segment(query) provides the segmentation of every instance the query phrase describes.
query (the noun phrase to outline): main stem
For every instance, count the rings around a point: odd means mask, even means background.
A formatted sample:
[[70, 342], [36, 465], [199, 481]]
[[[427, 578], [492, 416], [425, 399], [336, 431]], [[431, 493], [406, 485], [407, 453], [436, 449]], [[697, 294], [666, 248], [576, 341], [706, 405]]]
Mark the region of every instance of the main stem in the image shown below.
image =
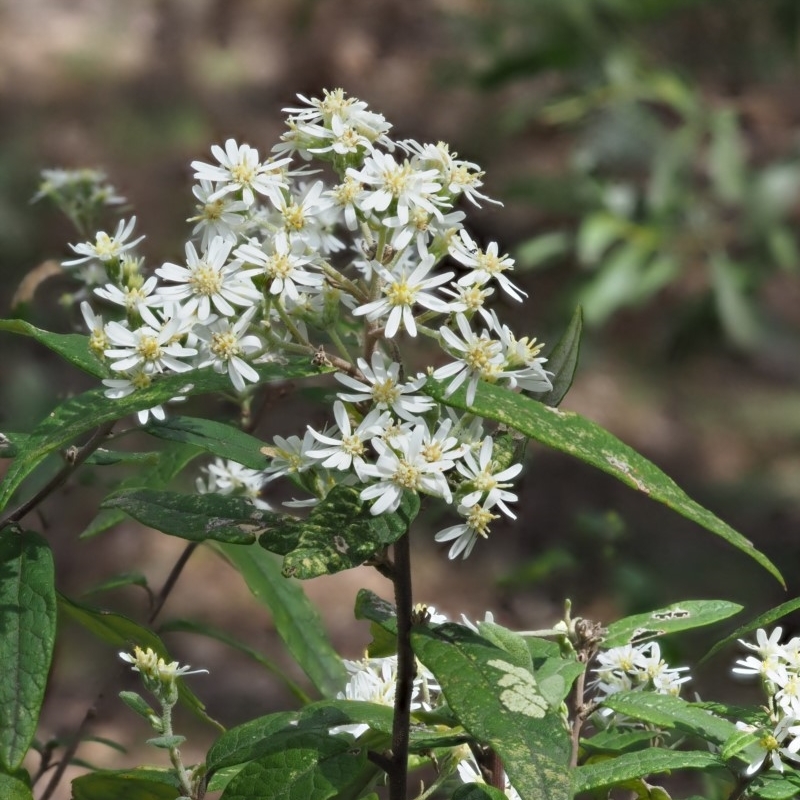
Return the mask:
[[394, 582], [396, 609], [398, 659], [392, 737], [392, 766], [390, 774], [389, 800], [406, 800], [411, 699], [415, 674], [415, 661], [410, 638], [413, 611], [412, 598], [410, 551], [409, 533], [407, 532], [394, 544]]

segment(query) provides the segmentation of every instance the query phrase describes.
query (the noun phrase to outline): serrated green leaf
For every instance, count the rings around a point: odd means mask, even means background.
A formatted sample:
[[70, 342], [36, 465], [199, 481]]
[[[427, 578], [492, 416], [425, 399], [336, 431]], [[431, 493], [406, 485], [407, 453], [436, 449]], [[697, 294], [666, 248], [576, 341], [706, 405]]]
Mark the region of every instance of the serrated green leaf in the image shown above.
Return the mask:
[[347, 680], [347, 673], [340, 657], [333, 647], [322, 625], [319, 615], [299, 584], [283, 576], [276, 557], [257, 546], [240, 546], [215, 543], [214, 548], [224, 556], [240, 573], [255, 597], [271, 611], [275, 628], [296, 662], [300, 666], [323, 697], [334, 697], [344, 686]]
[[228, 459], [252, 469], [264, 470], [270, 461], [262, 451], [264, 442], [236, 427], [220, 422], [198, 418], [179, 416], [170, 418], [162, 422], [152, 421], [144, 428], [145, 432], [163, 439], [191, 444], [205, 451], [221, 458]]
[[251, 544], [265, 527], [281, 523], [283, 515], [257, 508], [254, 504], [245, 498], [215, 494], [187, 494], [149, 489], [137, 489], [112, 494], [103, 501], [101, 508], [119, 508], [138, 521], [170, 535], [197, 542], [212, 540], [234, 544]]
[[230, 781], [225, 790], [222, 800], [257, 800], [268, 797], [272, 800], [324, 800], [336, 796], [358, 777], [367, 760], [367, 750], [353, 746], [352, 741], [332, 736], [326, 731], [292, 733], [275, 739], [266, 753], [250, 763]]
[[339, 485], [333, 488], [324, 500], [314, 507], [306, 520], [285, 517], [260, 536], [259, 543], [263, 548], [284, 557], [282, 571], [285, 576], [307, 579], [337, 572], [361, 565], [379, 550], [395, 541], [407, 531], [419, 508], [419, 496], [408, 492], [404, 493], [400, 506], [396, 513], [373, 516], [363, 501], [357, 488]]
[[205, 624], [188, 620], [171, 620], [160, 627], [161, 632], [175, 631], [195, 633], [215, 639], [247, 655], [281, 680], [290, 692], [304, 705], [310, 703], [311, 699], [308, 695], [297, 683], [292, 680], [278, 664], [253, 648], [241, 642], [226, 632]]
[[576, 794], [590, 790], [603, 788], [650, 775], [682, 769], [705, 769], [724, 766], [715, 756], [707, 752], [693, 751], [678, 751], [652, 748], [645, 750], [622, 754], [616, 758], [606, 759], [578, 767], [573, 773], [573, 788]]
[[474, 403], [470, 407], [466, 402], [466, 391], [463, 387], [448, 397], [444, 397], [447, 385], [429, 378], [424, 391], [442, 404], [469, 411], [482, 417], [500, 422], [549, 447], [564, 452], [596, 467], [709, 530], [754, 559], [785, 585], [778, 568], [747, 539], [691, 498], [657, 467], [603, 428], [575, 413], [552, 408], [503, 388], [482, 382], [478, 386]]
[[568, 735], [559, 714], [551, 712], [536, 685], [534, 677], [523, 665], [513, 663], [515, 657], [462, 626], [447, 623], [434, 629], [415, 627], [412, 631], [412, 645], [418, 658], [437, 678], [449, 706], [466, 729], [478, 740], [491, 746], [500, 756], [510, 780], [521, 796], [529, 800], [556, 800], [572, 798], [568, 769], [570, 750]]
[[687, 630], [715, 623], [728, 618], [740, 612], [743, 608], [739, 604], [721, 600], [698, 600], [672, 604], [664, 608], [624, 618], [609, 625], [603, 641], [603, 648], [611, 648], [624, 645], [632, 641], [642, 641], [670, 633]]
[[0, 796], [6, 800], [34, 800], [31, 788], [23, 781], [14, 776], [0, 773]]
[[572, 318], [566, 330], [548, 356], [547, 369], [554, 373], [552, 384], [553, 388], [547, 392], [527, 392], [531, 397], [544, 404], [553, 407], [559, 406], [571, 387], [578, 364], [582, 331], [582, 310], [579, 305], [573, 314]]
[[20, 334], [33, 338], [61, 356], [74, 365], [95, 377], [104, 378], [108, 376], [108, 370], [89, 348], [89, 336], [74, 334], [58, 334], [40, 329], [20, 319], [0, 319], [0, 330]]
[[56, 610], [53, 555], [47, 542], [37, 533], [7, 529], [0, 531], [0, 660], [4, 675], [0, 683], [0, 764], [5, 772], [13, 772], [20, 766], [35, 735], [51, 663], [56, 631]]
[[674, 696], [640, 691], [625, 691], [615, 693], [604, 700], [603, 705], [628, 716], [669, 730], [676, 729], [693, 734], [711, 742], [721, 745], [737, 732], [734, 723], [711, 714], [706, 708], [700, 707]]
[[[138, 646], [143, 649], [150, 648], [168, 662], [172, 661], [164, 644], [156, 634], [139, 624], [121, 615], [78, 603], [59, 593], [57, 596], [59, 609], [68, 615], [101, 640], [111, 645], [117, 651], [129, 651]], [[185, 705], [202, 719], [219, 728], [223, 727], [207, 715], [204, 705], [188, 687], [184, 679], [178, 678], [177, 682], [180, 699]]]
[[[173, 478], [188, 464], [202, 453], [200, 449], [193, 446], [181, 444], [175, 444], [166, 446], [159, 454], [159, 458], [153, 469], [141, 470], [121, 482], [116, 488], [117, 492], [127, 490], [143, 488], [151, 488], [162, 489], [170, 484]], [[97, 515], [81, 534], [79, 538], [90, 538], [96, 536], [128, 518], [125, 512], [119, 509], [101, 509]]]
[[136, 800], [174, 800], [181, 795], [180, 783], [172, 771], [152, 768], [134, 768], [136, 769], [113, 771], [97, 771], [74, 779], [72, 783], [72, 800]]
[[729, 635], [714, 645], [700, 660], [697, 664], [701, 664], [734, 642], [759, 628], [763, 628], [770, 625], [779, 619], [800, 608], [800, 596], [781, 604], [776, 607], [765, 612], [754, 619], [738, 628]]
[[[11, 495], [28, 474], [50, 453], [71, 443], [87, 431], [101, 425], [166, 402], [176, 396], [189, 396], [230, 389], [230, 381], [227, 374], [219, 374], [209, 367], [185, 373], [158, 377], [149, 388], [136, 391], [126, 397], [113, 400], [104, 397], [104, 387], [98, 387], [66, 401], [53, 410], [35, 429], [26, 442], [25, 450], [15, 458], [0, 486], [0, 510], [4, 507]], [[307, 377], [326, 371], [312, 365], [310, 359], [298, 359], [287, 364], [268, 364], [255, 366], [262, 382]]]

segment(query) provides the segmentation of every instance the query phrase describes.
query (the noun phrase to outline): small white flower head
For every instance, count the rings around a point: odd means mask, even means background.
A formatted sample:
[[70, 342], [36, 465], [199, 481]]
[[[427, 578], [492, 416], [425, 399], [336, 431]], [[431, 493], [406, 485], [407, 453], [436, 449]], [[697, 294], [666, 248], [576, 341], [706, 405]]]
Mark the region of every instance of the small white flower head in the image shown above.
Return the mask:
[[483, 504], [476, 503], [471, 506], [460, 504], [457, 509], [459, 514], [465, 518], [464, 522], [441, 530], [435, 536], [435, 542], [452, 542], [448, 554], [449, 559], [454, 559], [460, 556], [465, 559], [470, 555], [479, 538], [488, 539], [491, 523], [501, 517], [491, 512], [496, 501], [487, 499]]
[[139, 285], [137, 281], [130, 285], [121, 287], [111, 283], [94, 289], [95, 294], [110, 303], [123, 307], [128, 315], [138, 314], [141, 306], [156, 307], [163, 305], [163, 297], [156, 293], [158, 281], [154, 275]]
[[132, 666], [133, 671], [140, 673], [145, 687], [161, 700], [173, 704], [177, 701], [178, 693], [176, 682], [177, 678], [192, 674], [209, 673], [206, 669], [193, 670], [188, 666], [181, 666], [176, 662], [167, 662], [150, 648], [143, 649], [135, 645], [133, 653], [120, 652], [118, 656]]
[[512, 519], [516, 518], [515, 514], [507, 507], [506, 502], [517, 502], [517, 495], [506, 490], [513, 484], [507, 482], [519, 475], [522, 470], [522, 464], [515, 464], [499, 471], [492, 457], [494, 450], [494, 442], [491, 436], [486, 436], [483, 441], [477, 459], [472, 452], [466, 452], [462, 461], [457, 465], [457, 469], [466, 480], [469, 492], [461, 498], [461, 503], [466, 506], [471, 506], [483, 499], [498, 507], [502, 512]]
[[738, 729], [758, 734], [759, 738], [755, 744], [756, 754], [744, 772], [747, 777], [753, 776], [764, 769], [772, 768], [783, 774], [784, 768], [783, 759], [787, 759], [796, 763], [800, 762], [800, 756], [797, 752], [800, 748], [800, 726], [796, 717], [792, 716], [784, 716], [777, 723], [774, 728], [765, 728], [760, 730], [754, 726], [739, 722], [735, 725]]
[[279, 436], [273, 437], [273, 447], [264, 448], [264, 452], [273, 459], [271, 464], [265, 471], [268, 475], [268, 481], [284, 475], [306, 472], [318, 462], [310, 455], [315, 445], [315, 439], [310, 430], [307, 430], [301, 440], [297, 435], [286, 438]]
[[277, 207], [282, 199], [282, 190], [288, 188], [280, 169], [292, 160], [288, 158], [263, 163], [259, 161], [257, 150], [246, 144], [238, 145], [234, 139], [227, 139], [224, 149], [215, 144], [211, 150], [219, 165], [212, 165], [199, 161], [192, 162], [192, 166], [195, 171], [195, 179], [202, 181], [209, 181], [217, 185], [216, 191], [207, 196], [207, 202], [212, 202], [233, 192], [241, 192], [241, 198], [247, 208], [254, 206], [256, 192], [267, 197]]
[[431, 254], [424, 254], [417, 266], [398, 266], [391, 272], [378, 263], [373, 266], [381, 278], [383, 298], [358, 307], [353, 313], [355, 316], [364, 315], [371, 321], [386, 318], [385, 334], [386, 338], [394, 338], [402, 324], [409, 335], [416, 336], [416, 327], [412, 308], [416, 305], [441, 313], [449, 313], [451, 305], [429, 291], [449, 281], [455, 273], [449, 272], [427, 277], [436, 264], [436, 258]]
[[229, 194], [210, 199], [215, 192], [214, 184], [208, 180], [202, 180], [191, 189], [199, 203], [196, 208], [198, 213], [186, 221], [196, 223], [192, 231], [193, 236], [201, 235], [200, 246], [202, 250], [207, 250], [212, 240], [218, 236], [226, 240], [235, 241], [239, 233], [246, 223], [248, 206], [244, 201], [233, 198]]
[[195, 482], [197, 491], [202, 494], [211, 493], [226, 495], [244, 496], [251, 500], [260, 508], [269, 510], [271, 506], [258, 497], [266, 481], [266, 476], [263, 471], [246, 467], [234, 461], [217, 457], [212, 463], [200, 469], [207, 475], [206, 479], [198, 477]]
[[[192, 366], [181, 359], [196, 355], [198, 350], [182, 346], [178, 340], [185, 331], [185, 323], [178, 317], [174, 317], [162, 326], [156, 327], [158, 321], [151, 317], [151, 324], [145, 324], [135, 330], [131, 330], [114, 320], [106, 324], [105, 331], [110, 347], [105, 352], [106, 357], [113, 360], [110, 368], [115, 371], [126, 372], [139, 369], [146, 374], [166, 372], [183, 372], [191, 370]], [[147, 318], [144, 313], [147, 309], [142, 307], [143, 317]]]
[[365, 461], [364, 457], [367, 453], [366, 443], [376, 436], [383, 435], [391, 419], [390, 412], [373, 408], [354, 429], [344, 404], [338, 400], [334, 404], [334, 415], [337, 427], [335, 432], [328, 434], [320, 433], [309, 427], [310, 432], [323, 447], [317, 446], [308, 453], [309, 457], [321, 460], [321, 464], [324, 468], [345, 471], [353, 468], [360, 479]]
[[390, 409], [397, 417], [410, 421], [417, 421], [420, 415], [432, 409], [434, 405], [432, 398], [417, 393], [425, 381], [424, 376], [415, 380], [404, 383], [400, 382], [400, 364], [389, 359], [379, 349], [372, 353], [370, 365], [363, 359], [359, 358], [356, 365], [364, 376], [364, 381], [360, 381], [343, 373], [336, 373], [335, 378], [351, 391], [338, 394], [342, 401], [355, 403], [370, 401], [380, 410]]
[[185, 244], [186, 267], [167, 262], [155, 271], [157, 275], [178, 285], [161, 288], [160, 293], [165, 300], [184, 301], [183, 310], [184, 315], [196, 314], [200, 323], [209, 319], [213, 308], [223, 316], [230, 317], [237, 315], [234, 306], [250, 307], [261, 301], [261, 294], [252, 283], [251, 277], [260, 270], [241, 270], [241, 260], [227, 261], [234, 242], [218, 236], [212, 239], [207, 251], [200, 257], [191, 241]]
[[99, 357], [104, 359], [104, 351], [110, 346], [105, 332], [103, 319], [101, 315], [96, 315], [90, 305], [87, 301], [82, 301], [80, 305], [81, 312], [89, 332], [89, 346], [93, 353]]
[[94, 259], [104, 264], [109, 264], [119, 259], [122, 255], [143, 240], [143, 235], [132, 241], [127, 241], [131, 235], [136, 221], [135, 215], [129, 221], [121, 220], [113, 236], [109, 236], [105, 231], [97, 232], [94, 243], [86, 242], [69, 246], [81, 257], [62, 262], [63, 267], [70, 267], [79, 265]]
[[245, 380], [256, 384], [259, 380], [258, 372], [242, 357], [254, 355], [264, 347], [258, 336], [246, 333], [256, 312], [256, 307], [248, 309], [233, 325], [228, 319], [215, 319], [209, 326], [196, 326], [194, 332], [202, 343], [200, 350], [198, 367], [212, 366], [215, 371], [221, 374], [227, 372], [233, 386], [238, 393], [246, 390]]
[[495, 280], [503, 291], [515, 300], [520, 302], [528, 295], [511, 282], [505, 273], [513, 270], [514, 260], [507, 255], [499, 256], [498, 245], [495, 241], [488, 245], [485, 250], [478, 248], [476, 244], [466, 231], [462, 229], [460, 233], [460, 239], [453, 238], [449, 251], [455, 260], [470, 269], [468, 273], [460, 278], [458, 282], [461, 286], [482, 285], [491, 280]]

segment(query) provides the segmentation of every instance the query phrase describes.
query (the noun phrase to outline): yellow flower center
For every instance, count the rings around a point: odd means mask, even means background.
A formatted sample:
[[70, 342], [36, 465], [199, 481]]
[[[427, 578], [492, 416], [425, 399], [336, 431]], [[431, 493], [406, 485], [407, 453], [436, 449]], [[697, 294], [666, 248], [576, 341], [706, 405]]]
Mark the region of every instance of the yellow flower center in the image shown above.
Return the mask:
[[209, 348], [214, 355], [223, 360], [228, 360], [233, 357], [241, 354], [241, 349], [239, 345], [237, 337], [230, 331], [216, 332], [212, 334]]
[[231, 167], [231, 173], [233, 180], [243, 186], [251, 184], [256, 174], [255, 169], [246, 163], [241, 163]]
[[365, 448], [363, 443], [359, 437], [355, 435], [345, 435], [342, 439], [342, 448], [344, 452], [352, 456], [359, 456], [363, 455]]
[[419, 469], [404, 459], [401, 459], [395, 472], [392, 477], [393, 482], [402, 487], [408, 489], [416, 489], [420, 477], [420, 473]]
[[408, 306], [413, 305], [417, 289], [409, 286], [405, 279], [388, 285], [384, 288], [384, 292], [391, 306]]
[[142, 336], [137, 346], [137, 353], [146, 361], [154, 361], [160, 358], [162, 354], [162, 350], [161, 346], [156, 338], [152, 336]]
[[294, 203], [290, 203], [282, 212], [285, 228], [296, 231], [302, 230], [305, 226], [304, 212], [302, 207]]
[[207, 264], [201, 263], [193, 272], [189, 282], [192, 286], [197, 294], [208, 296], [216, 294], [220, 289], [222, 285], [222, 278], [220, 272], [214, 269]]
[[372, 388], [372, 396], [376, 404], [384, 404], [391, 405], [397, 400], [400, 394], [399, 390], [391, 378], [388, 378], [384, 381], [375, 383]]
[[497, 519], [499, 515], [494, 515], [489, 511], [476, 503], [470, 510], [467, 520], [467, 525], [483, 538], [488, 538], [488, 527], [493, 519]]

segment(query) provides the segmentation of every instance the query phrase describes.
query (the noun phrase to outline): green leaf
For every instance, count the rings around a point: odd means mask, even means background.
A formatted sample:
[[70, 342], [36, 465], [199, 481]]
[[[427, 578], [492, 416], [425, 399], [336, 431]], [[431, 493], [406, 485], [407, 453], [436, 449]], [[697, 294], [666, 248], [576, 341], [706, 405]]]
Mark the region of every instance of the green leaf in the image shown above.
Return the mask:
[[170, 736], [162, 736], [151, 738], [146, 740], [146, 743], [160, 749], [170, 749], [178, 747], [186, 741], [186, 737], [181, 735], [172, 735]]
[[347, 673], [341, 659], [328, 639], [318, 614], [299, 584], [284, 577], [274, 556], [257, 546], [244, 547], [222, 544], [213, 545], [240, 573], [256, 599], [270, 609], [276, 630], [296, 662], [300, 666], [323, 697], [334, 697], [344, 686], [347, 680]]
[[395, 513], [372, 516], [368, 506], [360, 498], [358, 488], [340, 485], [333, 488], [324, 500], [314, 507], [307, 519], [284, 518], [260, 536], [259, 543], [262, 547], [284, 557], [282, 573], [286, 576], [307, 579], [337, 572], [361, 565], [379, 550], [395, 541], [407, 531], [419, 508], [419, 496], [405, 492], [399, 508]]
[[754, 619], [738, 628], [729, 635], [714, 645], [700, 660], [697, 664], [701, 664], [732, 643], [759, 628], [765, 628], [785, 616], [800, 608], [800, 597], [782, 603], [776, 607], [765, 612]]
[[437, 401], [505, 424], [551, 448], [564, 452], [591, 464], [709, 530], [752, 557], [784, 585], [783, 577], [773, 563], [747, 539], [689, 497], [667, 476], [653, 464], [600, 426], [575, 413], [554, 409], [506, 389], [480, 382], [473, 406], [467, 406], [465, 387], [461, 388], [449, 397], [445, 397], [446, 385], [429, 378], [424, 391]]
[[339, 795], [352, 782], [356, 780], [367, 762], [366, 750], [353, 746], [352, 740], [332, 736], [326, 731], [302, 731], [275, 738], [265, 753], [250, 763], [229, 782], [221, 800], [260, 800], [267, 797], [271, 800], [324, 800]]
[[569, 239], [564, 232], [551, 232], [530, 239], [522, 243], [518, 248], [516, 254], [517, 267], [526, 269], [550, 266], [554, 259], [565, 254], [569, 247]]
[[0, 773], [0, 796], [6, 800], [33, 800], [33, 796], [31, 788], [22, 780], [20, 780], [14, 776]]
[[140, 573], [134, 572], [117, 574], [116, 575], [86, 590], [83, 594], [85, 596], [104, 592], [123, 587], [133, 585], [147, 589], [148, 585], [145, 576]]
[[170, 535], [197, 542], [212, 540], [235, 544], [249, 544], [254, 543], [256, 535], [268, 526], [278, 524], [283, 515], [259, 509], [250, 501], [244, 498], [214, 494], [187, 494], [149, 489], [138, 489], [112, 494], [103, 501], [101, 508], [119, 508], [140, 522]]
[[0, 319], [0, 331], [6, 331], [31, 337], [60, 355], [72, 364], [98, 378], [105, 378], [108, 374], [108, 370], [89, 348], [89, 336], [74, 334], [58, 334], [40, 329], [20, 319]]
[[541, 693], [552, 709], [558, 710], [570, 691], [574, 682], [585, 670], [585, 665], [573, 658], [560, 657], [547, 659], [534, 669], [534, 675]]
[[582, 310], [579, 305], [573, 314], [572, 318], [565, 332], [548, 356], [547, 369], [555, 374], [552, 382], [553, 388], [547, 392], [532, 392], [526, 393], [540, 402], [552, 407], [558, 407], [571, 387], [578, 363], [582, 330]]
[[[175, 444], [166, 446], [159, 455], [158, 461], [152, 469], [140, 470], [135, 474], [124, 480], [117, 486], [117, 492], [125, 490], [144, 488], [164, 489], [178, 473], [189, 463], [203, 452], [194, 446], [179, 444]], [[103, 532], [126, 519], [126, 513], [120, 509], [101, 509], [94, 519], [81, 534], [79, 538], [90, 538]]]
[[746, 189], [745, 168], [745, 155], [741, 132], [736, 113], [730, 108], [723, 108], [712, 113], [710, 121], [711, 140], [708, 157], [709, 175], [719, 197], [724, 203], [739, 204], [744, 198]]
[[761, 734], [752, 732], [747, 730], [736, 730], [725, 742], [719, 754], [720, 757], [723, 761], [727, 761], [735, 756], [745, 749], [759, 741]]
[[152, 768], [134, 768], [136, 769], [113, 771], [97, 771], [74, 779], [72, 783], [72, 800], [136, 800], [174, 800], [181, 795], [180, 783], [172, 771]]
[[578, 233], [577, 244], [577, 255], [580, 262], [584, 264], [595, 264], [611, 244], [622, 236], [624, 229], [624, 223], [610, 213], [601, 212], [589, 216], [585, 218]]
[[[227, 374], [218, 374], [211, 367], [184, 373], [159, 377], [148, 388], [136, 391], [126, 397], [114, 400], [104, 397], [104, 387], [99, 387], [66, 401], [53, 410], [35, 429], [27, 441], [25, 449], [12, 463], [0, 487], [0, 510], [4, 507], [11, 495], [28, 474], [50, 453], [71, 443], [87, 431], [105, 423], [120, 419], [132, 413], [159, 405], [177, 396], [190, 396], [217, 391], [226, 391], [231, 387]], [[307, 377], [326, 370], [314, 367], [309, 359], [298, 359], [287, 364], [272, 363], [256, 367], [262, 382]]]
[[270, 461], [262, 451], [264, 442], [236, 427], [220, 422], [198, 418], [180, 416], [169, 418], [163, 422], [152, 421], [143, 430], [149, 434], [164, 439], [192, 444], [213, 455], [236, 462], [252, 469], [264, 470]]
[[[111, 645], [117, 651], [129, 651], [138, 646], [143, 649], [150, 648], [167, 662], [172, 661], [165, 646], [159, 637], [151, 631], [135, 622], [119, 614], [90, 607], [76, 602], [58, 593], [58, 603], [60, 610], [67, 614], [82, 626], [103, 641]], [[187, 686], [184, 679], [178, 678], [179, 697], [184, 704], [202, 719], [221, 729], [219, 724], [206, 714], [204, 705]]]
[[742, 605], [722, 600], [696, 600], [673, 604], [664, 608], [624, 618], [609, 625], [603, 641], [603, 648], [611, 648], [623, 645], [633, 641], [641, 641], [670, 633], [687, 630], [715, 623], [739, 613], [742, 609]]
[[760, 775], [748, 786], [748, 795], [764, 799], [762, 800], [789, 800], [789, 798], [797, 798], [800, 793], [800, 776], [796, 770], [786, 766], [783, 774], [777, 774], [771, 770]]
[[36, 533], [6, 528], [0, 532], [0, 661], [4, 675], [0, 683], [0, 764], [6, 772], [12, 772], [20, 766], [34, 738], [51, 663], [56, 631], [56, 609], [53, 556], [47, 542]]
[[484, 783], [470, 783], [460, 786], [454, 793], [451, 800], [505, 800], [506, 794], [500, 790]]
[[307, 694], [297, 683], [292, 680], [278, 664], [261, 653], [233, 637], [226, 632], [205, 624], [188, 620], [171, 620], [160, 627], [161, 632], [175, 631], [188, 632], [206, 636], [217, 640], [247, 655], [281, 680], [298, 701], [304, 705], [310, 703], [311, 699]]
[[595, 734], [589, 739], [581, 740], [581, 746], [591, 753], [597, 752], [610, 753], [621, 753], [628, 750], [640, 750], [649, 745], [653, 739], [659, 735], [659, 731], [635, 730], [631, 731], [623, 730], [605, 730]]
[[478, 740], [491, 746], [500, 756], [512, 784], [525, 800], [565, 800], [572, 797], [567, 767], [570, 754], [569, 738], [559, 714], [551, 712], [532, 675], [522, 664], [514, 663], [514, 656], [462, 626], [447, 623], [434, 629], [415, 627], [412, 631], [412, 645], [417, 656], [439, 681], [448, 704], [465, 728]]
[[365, 619], [371, 622], [371, 634], [373, 639], [368, 648], [369, 657], [385, 657], [397, 653], [397, 633], [396, 610], [394, 606], [369, 590], [360, 589], [357, 595], [355, 606], [355, 618], [359, 620]]
[[745, 350], [754, 348], [761, 337], [762, 332], [755, 314], [753, 303], [747, 294], [743, 284], [747, 268], [731, 261], [725, 253], [718, 252], [711, 255], [711, 273], [713, 281], [715, 303], [722, 326], [729, 340]]
[[153, 717], [159, 717], [146, 701], [138, 693], [130, 691], [121, 691], [119, 694], [120, 699], [133, 711], [141, 716], [149, 722]]
[[734, 723], [711, 714], [708, 710], [671, 695], [663, 695], [652, 692], [626, 691], [613, 694], [603, 701], [603, 706], [664, 729], [676, 729], [694, 734], [706, 740], [721, 745], [730, 739], [737, 731]]
[[573, 773], [573, 787], [576, 794], [590, 790], [608, 787], [630, 780], [679, 769], [705, 769], [724, 766], [717, 758], [708, 752], [690, 751], [676, 751], [652, 748], [646, 750], [626, 753], [616, 758], [607, 759], [578, 767]]

